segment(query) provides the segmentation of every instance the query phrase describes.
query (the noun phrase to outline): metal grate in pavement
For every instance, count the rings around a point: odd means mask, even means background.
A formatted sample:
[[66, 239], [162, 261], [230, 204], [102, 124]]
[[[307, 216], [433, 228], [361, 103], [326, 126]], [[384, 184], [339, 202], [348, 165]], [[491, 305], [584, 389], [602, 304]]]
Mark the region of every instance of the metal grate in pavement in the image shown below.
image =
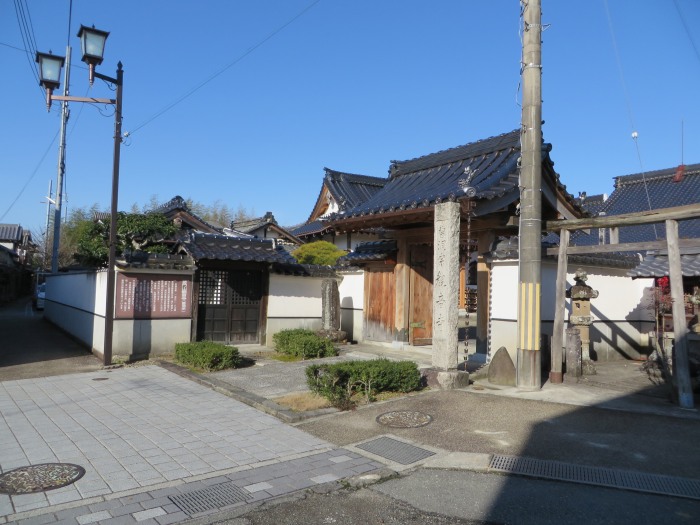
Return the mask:
[[408, 465], [434, 455], [435, 453], [425, 449], [418, 447], [387, 437], [380, 437], [371, 441], [358, 445], [356, 447], [376, 455], [390, 460], [403, 465]]
[[610, 487], [657, 494], [674, 496], [700, 500], [700, 480], [652, 474], [599, 467], [585, 466], [553, 461], [501, 455], [494, 455], [491, 460], [489, 468], [497, 471], [586, 484]]
[[169, 499], [183, 511], [191, 516], [200, 513], [244, 502], [251, 496], [247, 491], [236, 486], [232, 483], [221, 483], [210, 487], [169, 497]]

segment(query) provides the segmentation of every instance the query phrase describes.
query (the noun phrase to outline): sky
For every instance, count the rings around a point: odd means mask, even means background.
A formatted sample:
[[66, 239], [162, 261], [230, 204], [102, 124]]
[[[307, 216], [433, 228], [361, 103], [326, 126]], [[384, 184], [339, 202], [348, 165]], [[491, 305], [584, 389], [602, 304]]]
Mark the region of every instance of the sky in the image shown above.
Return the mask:
[[[0, 130], [0, 223], [18, 223], [38, 237], [45, 229], [49, 181], [56, 185], [60, 115], [58, 102], [49, 113], [33, 71], [34, 58], [21, 34], [16, 5], [24, 5], [36, 50], [62, 55], [72, 45], [70, 95], [112, 98], [108, 85], [98, 80], [90, 90], [76, 35], [81, 24], [110, 31], [100, 72], [115, 77], [118, 60], [124, 67], [123, 132], [129, 133], [121, 148], [119, 210], [181, 196], [210, 206], [216, 202], [262, 215], [270, 210], [283, 227], [305, 222], [319, 194], [325, 168], [386, 178], [391, 160], [406, 160], [511, 131], [520, 126], [520, 6], [517, 0], [119, 0], [73, 0], [69, 26], [70, 0], [0, 0], [0, 56], [3, 108]], [[700, 1], [696, 0], [542, 0], [544, 32], [542, 52], [543, 132], [558, 174], [570, 193], [611, 194], [616, 176], [700, 163]], [[72, 102], [66, 149], [66, 189], [63, 211], [96, 206], [110, 209], [114, 121], [112, 108]]]

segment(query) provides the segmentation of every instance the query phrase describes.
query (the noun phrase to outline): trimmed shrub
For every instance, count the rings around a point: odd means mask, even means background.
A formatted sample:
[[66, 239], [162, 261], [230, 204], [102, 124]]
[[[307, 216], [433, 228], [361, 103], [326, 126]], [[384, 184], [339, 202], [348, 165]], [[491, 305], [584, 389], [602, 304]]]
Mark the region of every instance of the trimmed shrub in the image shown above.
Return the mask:
[[350, 398], [356, 392], [362, 392], [370, 402], [376, 393], [389, 391], [396, 392], [409, 392], [420, 388], [420, 374], [416, 362], [406, 361], [395, 362], [384, 359], [377, 359], [365, 361], [350, 361], [333, 364], [312, 365], [306, 368], [307, 384], [312, 391], [328, 399], [335, 406], [342, 409], [350, 408], [352, 404]]
[[209, 341], [199, 341], [201, 342], [179, 343], [175, 344], [175, 354], [176, 360], [184, 364], [210, 371], [222, 370], [228, 368], [235, 368], [240, 365], [242, 360], [237, 348]]
[[320, 337], [314, 332], [310, 330], [300, 329], [291, 329], [278, 332], [273, 335], [273, 340], [276, 351], [284, 354], [296, 356], [303, 359], [329, 357], [337, 355], [337, 351], [330, 340]]

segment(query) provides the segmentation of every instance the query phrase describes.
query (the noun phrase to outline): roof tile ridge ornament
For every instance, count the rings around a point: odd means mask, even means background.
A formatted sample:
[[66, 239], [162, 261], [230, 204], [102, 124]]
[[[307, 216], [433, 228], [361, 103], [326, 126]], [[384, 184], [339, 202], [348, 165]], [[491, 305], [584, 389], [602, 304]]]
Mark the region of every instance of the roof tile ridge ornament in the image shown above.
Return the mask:
[[471, 198], [475, 197], [477, 192], [475, 188], [471, 186], [471, 182], [476, 175], [479, 169], [472, 169], [470, 165], [464, 168], [464, 173], [465, 177], [458, 180], [458, 185], [462, 190], [467, 198]]

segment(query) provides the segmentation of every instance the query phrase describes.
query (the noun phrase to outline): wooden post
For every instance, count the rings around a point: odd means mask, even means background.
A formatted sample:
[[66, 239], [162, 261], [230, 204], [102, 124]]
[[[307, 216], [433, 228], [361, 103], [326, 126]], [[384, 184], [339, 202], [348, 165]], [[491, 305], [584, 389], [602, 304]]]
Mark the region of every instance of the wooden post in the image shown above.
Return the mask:
[[476, 328], [476, 352], [485, 359], [487, 358], [489, 333], [488, 332], [490, 312], [490, 268], [485, 259], [485, 254], [491, 249], [491, 245], [495, 239], [495, 235], [493, 231], [483, 231], [478, 234], [477, 239], [477, 297]]
[[393, 341], [400, 342], [408, 344], [409, 338], [409, 313], [408, 309], [410, 302], [409, 296], [410, 290], [410, 258], [409, 245], [406, 237], [397, 239], [397, 262], [395, 268], [395, 308]]
[[679, 248], [678, 243], [678, 223], [674, 220], [666, 220], [666, 234], [668, 249], [669, 275], [672, 300], [672, 307], [674, 330], [674, 343], [675, 355], [673, 361], [673, 376], [678, 389], [678, 400], [680, 408], [692, 409], [694, 405], [693, 392], [690, 378], [687, 337], [688, 333], [685, 315], [682, 274]]
[[551, 350], [551, 368], [549, 376], [550, 382], [557, 384], [563, 382], [563, 352], [564, 344], [563, 340], [565, 309], [566, 279], [568, 266], [567, 255], [567, 251], [570, 234], [569, 230], [561, 229], [559, 235], [560, 239], [555, 294], [555, 309]]

